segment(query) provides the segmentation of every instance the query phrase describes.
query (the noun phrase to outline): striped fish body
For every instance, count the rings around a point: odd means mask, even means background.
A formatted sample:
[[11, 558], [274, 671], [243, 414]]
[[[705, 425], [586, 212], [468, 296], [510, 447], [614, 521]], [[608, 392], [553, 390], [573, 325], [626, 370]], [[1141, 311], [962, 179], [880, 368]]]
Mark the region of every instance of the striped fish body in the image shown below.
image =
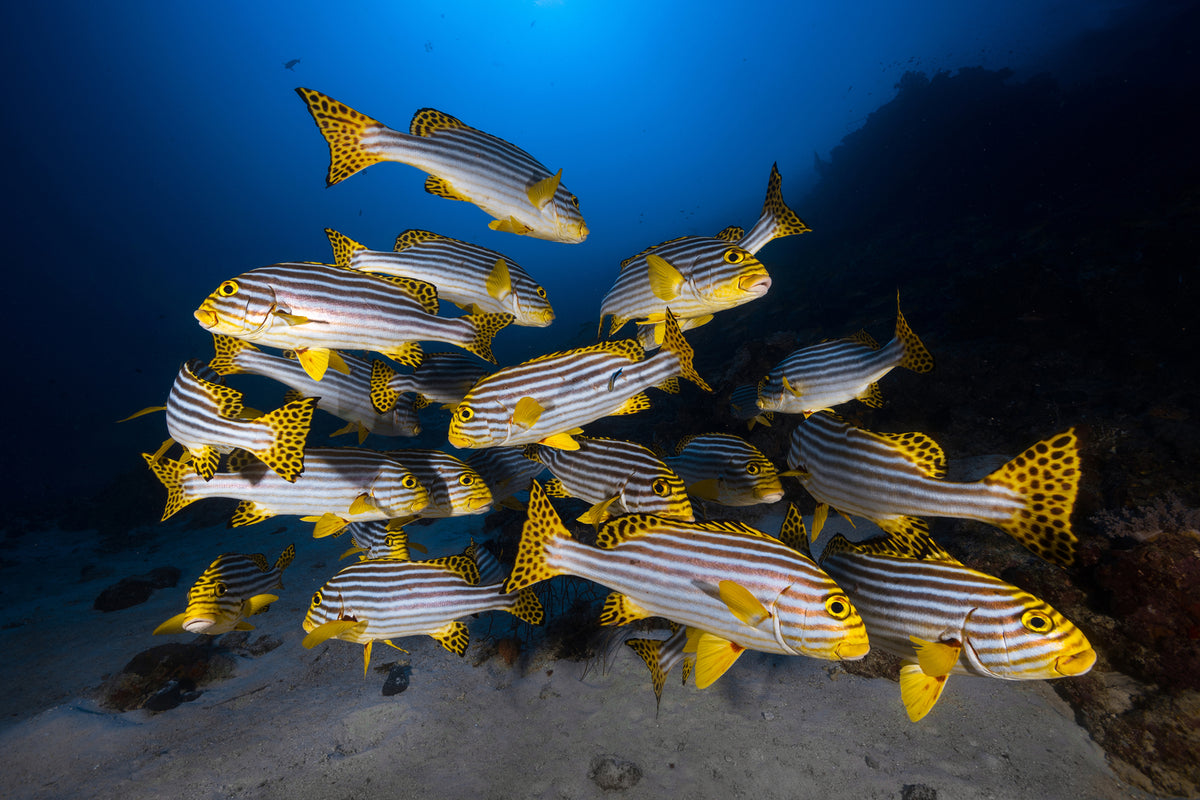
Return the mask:
[[773, 419], [773, 413], [769, 411], [763, 411], [758, 408], [758, 387], [747, 384], [736, 387], [731, 394], [730, 401], [730, 413], [735, 419], [746, 421], [748, 430], [752, 430], [757, 423], [769, 427]]
[[216, 635], [234, 630], [251, 630], [254, 626], [244, 622], [245, 617], [258, 613], [276, 599], [270, 592], [283, 587], [282, 573], [295, 557], [295, 545], [289, 545], [272, 566], [261, 553], [250, 554], [230, 553], [222, 554], [210, 565], [188, 591], [186, 611], [161, 624], [155, 633], [188, 633]]
[[415, 394], [417, 407], [422, 408], [435, 402], [456, 406], [479, 379], [491, 373], [478, 360], [465, 354], [450, 352], [424, 353], [421, 364], [411, 373], [399, 374], [380, 361], [374, 361], [371, 380], [371, 400], [376, 409], [381, 410], [395, 407], [404, 393]]
[[471, 315], [455, 318], [438, 317], [430, 309], [436, 309], [436, 297], [417, 298], [410, 286], [391, 279], [340, 267], [310, 263], [283, 263], [252, 270], [222, 283], [199, 307], [194, 315], [205, 329], [271, 347], [294, 350], [310, 376], [319, 379], [306, 362], [311, 352], [324, 353], [346, 349], [375, 351], [412, 366], [420, 364], [419, 341], [435, 341], [454, 344], [492, 361], [491, 341], [495, 333], [512, 321], [508, 315]]
[[649, 449], [636, 443], [614, 439], [585, 437], [576, 437], [580, 445], [578, 451], [530, 445], [528, 451], [533, 458], [547, 467], [556, 479], [546, 487], [548, 495], [579, 498], [593, 507], [579, 521], [598, 523], [612, 515], [623, 513], [645, 513], [690, 522], [695, 519], [684, 484], [679, 477]]
[[188, 465], [168, 459], [157, 459], [144, 455], [150, 468], [167, 490], [168, 497], [163, 516], [164, 520], [195, 500], [211, 497], [235, 498], [242, 501], [231, 520], [231, 526], [249, 525], [276, 515], [311, 517], [330, 515], [345, 523], [360, 520], [376, 520], [411, 516], [429, 504], [429, 494], [412, 472], [396, 459], [379, 452], [357, 448], [308, 448], [305, 473], [294, 482], [286, 482], [259, 462], [247, 461], [231, 466], [231, 472], [217, 473], [207, 483]]
[[728, 506], [745, 506], [776, 502], [783, 498], [783, 488], [776, 468], [760, 450], [740, 437], [727, 434], [712, 433], [686, 437], [677, 444], [675, 457], [666, 459], [667, 465], [678, 474], [693, 496]]
[[227, 336], [213, 335], [216, 354], [209, 366], [222, 375], [237, 374], [254, 374], [277, 381], [305, 397], [316, 398], [316, 406], [350, 424], [333, 435], [338, 435], [355, 428], [358, 432], [360, 445], [367, 434], [410, 437], [420, 434], [419, 420], [411, 404], [396, 402], [384, 413], [377, 411], [370, 400], [372, 362], [349, 354], [340, 354], [348, 369], [346, 373], [335, 370], [328, 370], [319, 382], [312, 379], [297, 360], [274, 355], [259, 350], [247, 342]]
[[[657, 615], [718, 637], [739, 648], [828, 659], [859, 658], [867, 653], [867, 637], [860, 618], [835, 582], [807, 558], [773, 538], [736, 523], [691, 523], [638, 514], [618, 517], [601, 525], [596, 548], [571, 539], [537, 482], [530, 494], [529, 515], [524, 527], [513, 572], [506, 586], [508, 592], [559, 574], [571, 574], [594, 581], [612, 589], [601, 624], [619, 624]], [[759, 610], [755, 617], [745, 613], [745, 605], [727, 600], [735, 594], [745, 596], [742, 590], [754, 599], [748, 602]]]
[[448, 438], [454, 447], [473, 448], [536, 443], [572, 448], [579, 446], [570, 437], [583, 425], [612, 414], [635, 413], [650, 407], [644, 390], [650, 387], [676, 387], [675, 377], [682, 375], [706, 390], [711, 391], [691, 366], [692, 351], [677, 327], [670, 316], [663, 349], [649, 358], [635, 339], [613, 341], [548, 355], [500, 370], [480, 380], [456, 408], [449, 425]]
[[330, 166], [326, 182], [330, 186], [379, 161], [393, 161], [407, 164], [430, 174], [425, 183], [426, 191], [445, 198], [470, 202], [494, 218], [489, 228], [564, 243], [580, 243], [587, 237], [588, 229], [579, 209], [578, 199], [561, 182], [561, 171], [556, 175], [523, 150], [506, 141], [466, 125], [449, 115], [429, 108], [418, 110], [412, 119], [408, 133], [399, 132], [319, 92], [299, 87], [296, 91], [303, 100], [330, 148]]
[[515, 262], [498, 252], [424, 230], [408, 230], [398, 235], [393, 252], [373, 251], [327, 228], [338, 264], [366, 272], [409, 278], [436, 285], [439, 299], [449, 301], [474, 313], [507, 313], [514, 316], [514, 325], [546, 327], [554, 320], [554, 314], [544, 288], [538, 284]]
[[856, 399], [878, 408], [881, 403], [877, 382], [897, 365], [923, 374], [933, 368], [933, 358], [898, 311], [895, 337], [881, 348], [864, 332], [855, 337], [825, 342], [793, 352], [769, 372], [760, 386], [757, 405], [760, 410], [807, 415]]
[[394, 457], [411, 470], [418, 480], [429, 492], [429, 504], [418, 511], [417, 516], [424, 518], [437, 518], [483, 514], [491, 509], [493, 498], [486, 483], [477, 471], [460, 459], [440, 451], [423, 449], [390, 450], [388, 455]]
[[543, 472], [545, 466], [524, 456], [524, 447], [496, 447], [470, 451], [465, 460], [483, 477], [491, 492], [495, 502], [509, 500], [517, 493], [529, 490], [532, 481]]
[[171, 437], [188, 451], [195, 463], [197, 475], [210, 479], [216, 470], [221, 454], [241, 449], [251, 452], [286, 481], [295, 481], [304, 470], [304, 449], [316, 400], [306, 399], [295, 401], [265, 415], [254, 417], [244, 409], [241, 392], [201, 377], [198, 373], [204, 369], [200, 361], [192, 360], [182, 366], [175, 380], [166, 405], [166, 424]]
[[795, 428], [790, 437], [787, 461], [809, 493], [817, 500], [845, 514], [869, 518], [890, 534], [913, 529], [915, 518], [928, 516], [973, 519], [1000, 527], [1041, 557], [1065, 565], [1073, 562], [1075, 537], [1069, 519], [1078, 492], [1079, 470], [1078, 443], [1073, 429], [1039, 442], [979, 482], [959, 483], [945, 481], [945, 456], [935, 442], [921, 433], [881, 434], [855, 427], [828, 412], [816, 413]]

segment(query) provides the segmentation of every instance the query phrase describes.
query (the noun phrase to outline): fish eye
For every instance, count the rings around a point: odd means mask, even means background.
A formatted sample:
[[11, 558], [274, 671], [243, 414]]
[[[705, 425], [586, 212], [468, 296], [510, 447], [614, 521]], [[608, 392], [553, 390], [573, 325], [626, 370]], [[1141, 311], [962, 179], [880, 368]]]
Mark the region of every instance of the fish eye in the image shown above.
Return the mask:
[[651, 485], [652, 490], [657, 496], [666, 497], [670, 492], [670, 486], [668, 482], [665, 478], [658, 478], [653, 481]]
[[234, 280], [227, 280], [220, 285], [217, 290], [217, 294], [223, 297], [227, 297], [235, 295], [239, 290], [239, 284]]
[[228, 589], [227, 585], [223, 583], [219, 582], [214, 585], [214, 591], [217, 597], [222, 597], [227, 593]]
[[579, 201], [577, 196], [571, 195], [569, 199], [573, 206], [578, 209], [579, 207]]
[[318, 589], [314, 594], [311, 601], [311, 606], [316, 607], [320, 606], [322, 602], [322, 592]]
[[761, 471], [761, 466], [754, 462], [748, 462], [746, 465], [746, 471], [749, 475], [753, 476], [757, 476]]
[[536, 295], [540, 298], [544, 299], [548, 296], [544, 288], [540, 286], [537, 286], [535, 291]]
[[468, 422], [473, 418], [474, 414], [473, 410], [468, 406], [461, 406], [456, 410], [455, 414], [461, 422]]
[[734, 265], [741, 263], [745, 258], [745, 251], [737, 248], [729, 248], [723, 255], [725, 262], [729, 264]]
[[1022, 624], [1029, 630], [1036, 633], [1045, 633], [1052, 630], [1053, 624], [1049, 617], [1043, 613], [1036, 611], [1026, 611], [1022, 617]]
[[475, 481], [475, 477], [470, 474], [464, 474], [459, 477], [459, 482], [461, 486], [468, 487], [474, 485]]
[[401, 486], [405, 489], [414, 489], [419, 485], [417, 480], [413, 475], [409, 474], [403, 477], [401, 481]]
[[825, 600], [825, 607], [828, 613], [834, 618], [839, 620], [844, 619], [849, 616], [851, 606], [847, 597], [843, 595], [834, 595]]

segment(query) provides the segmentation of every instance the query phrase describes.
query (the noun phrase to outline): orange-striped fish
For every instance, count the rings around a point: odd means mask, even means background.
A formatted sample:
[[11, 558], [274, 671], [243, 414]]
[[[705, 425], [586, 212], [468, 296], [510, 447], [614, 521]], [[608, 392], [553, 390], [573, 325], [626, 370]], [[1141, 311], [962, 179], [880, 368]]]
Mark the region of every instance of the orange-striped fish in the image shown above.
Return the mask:
[[[894, 538], [852, 543], [839, 534], [827, 539], [818, 563], [843, 587], [862, 616], [872, 645], [905, 659], [900, 680], [902, 701], [912, 722], [925, 717], [936, 703], [950, 674], [969, 674], [1009, 680], [1032, 680], [1081, 675], [1091, 670], [1097, 655], [1082, 632], [1047, 603], [1004, 581], [965, 566], [944, 551], [919, 529]], [[808, 545], [797, 509], [789, 508], [791, 543], [805, 553]]]
[[649, 408], [650, 402], [643, 390], [653, 386], [675, 392], [679, 386], [676, 377], [681, 375], [707, 391], [712, 391], [692, 367], [693, 352], [675, 324], [674, 318], [668, 315], [663, 351], [647, 358], [641, 345], [634, 339], [617, 340], [540, 357], [515, 366], [504, 368], [480, 380], [456, 407], [449, 426], [448, 439], [455, 447], [474, 448], [535, 443], [571, 449], [579, 447], [573, 436], [583, 431], [579, 427], [608, 415], [634, 413]]
[[247, 554], [225, 553], [218, 557], [204, 572], [188, 591], [186, 611], [165, 621], [155, 629], [154, 634], [181, 633], [216, 635], [234, 630], [253, 630], [254, 626], [244, 619], [262, 612], [279, 597], [271, 591], [283, 588], [282, 573], [295, 557], [295, 545], [288, 545], [272, 567], [262, 553]]
[[513, 321], [511, 315], [482, 314], [454, 318], [438, 317], [436, 291], [431, 285], [407, 279], [373, 275], [346, 268], [314, 263], [281, 263], [253, 270], [221, 283], [193, 314], [202, 327], [215, 334], [223, 334], [277, 348], [294, 351], [308, 375], [319, 381], [330, 364], [340, 371], [347, 371], [336, 352], [341, 349], [374, 351], [414, 367], [420, 364], [420, 341], [438, 341], [456, 345], [494, 363], [490, 345], [495, 333]]
[[945, 482], [946, 460], [942, 449], [923, 433], [880, 434], [856, 427], [827, 412], [816, 413], [796, 427], [791, 436], [786, 462], [814, 499], [844, 514], [868, 518], [890, 535], [923, 527], [917, 518], [929, 516], [974, 519], [1003, 529], [1040, 557], [1066, 566], [1073, 562], [1076, 539], [1069, 520], [1077, 495], [1080, 475], [1077, 437], [1073, 428], [1037, 443], [982, 480], [968, 483]]
[[429, 283], [437, 287], [438, 299], [449, 301], [473, 314], [490, 313], [506, 313], [514, 315], [514, 325], [546, 328], [554, 320], [554, 314], [544, 288], [533, 280], [517, 263], [498, 252], [424, 230], [407, 230], [397, 236], [393, 252], [373, 251], [335, 231], [326, 228], [326, 233], [333, 247], [336, 264], [365, 272], [409, 278]]
[[810, 560], [775, 539], [738, 522], [689, 523], [641, 514], [625, 515], [608, 521], [599, 528], [596, 548], [572, 539], [540, 486], [534, 483], [513, 573], [504, 587], [510, 592], [563, 573], [585, 578], [612, 589], [600, 619], [602, 625], [618, 625], [657, 615], [694, 629], [686, 649], [696, 653], [696, 687], [705, 688], [723, 674], [746, 649], [827, 659], [858, 659], [868, 652], [867, 636], [860, 617], [842, 590]]
[[783, 489], [775, 466], [759, 449], [740, 437], [731, 434], [709, 433], [684, 437], [676, 446], [675, 456], [666, 459], [666, 464], [680, 476], [692, 496], [727, 506], [744, 506], [774, 503], [783, 498]]
[[761, 410], [808, 415], [857, 399], [869, 406], [880, 407], [883, 403], [877, 381], [897, 366], [923, 374], [933, 369], [933, 358], [898, 309], [894, 338], [881, 348], [864, 330], [852, 337], [828, 341], [795, 351], [768, 372], [758, 387], [757, 407]]
[[525, 151], [504, 140], [471, 127], [449, 115], [427, 107], [415, 112], [407, 134], [393, 129], [317, 91], [297, 87], [296, 92], [302, 98], [330, 148], [330, 162], [326, 185], [334, 184], [375, 163], [389, 161], [407, 164], [430, 174], [425, 183], [426, 191], [439, 197], [470, 202], [495, 219], [488, 224], [491, 229], [558, 242], [581, 243], [589, 233], [580, 211], [578, 198], [561, 183], [562, 169], [555, 175]]

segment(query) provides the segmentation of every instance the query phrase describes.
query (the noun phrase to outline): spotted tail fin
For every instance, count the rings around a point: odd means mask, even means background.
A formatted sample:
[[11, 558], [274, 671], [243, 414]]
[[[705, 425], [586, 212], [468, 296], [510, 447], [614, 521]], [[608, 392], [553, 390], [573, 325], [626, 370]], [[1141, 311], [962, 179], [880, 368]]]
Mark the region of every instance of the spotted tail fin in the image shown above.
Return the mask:
[[330, 151], [330, 163], [327, 175], [327, 186], [331, 186], [384, 159], [366, 150], [362, 143], [367, 135], [387, 128], [383, 124], [317, 91], [298, 87], [296, 92], [306, 104], [308, 110], [325, 139]]
[[167, 500], [161, 520], [165, 521], [181, 509], [199, 498], [187, 494], [184, 481], [188, 470], [188, 466], [178, 461], [166, 458], [156, 458], [149, 454], [141, 454], [156, 477], [167, 491]]
[[311, 425], [313, 412], [320, 398], [307, 397], [291, 402], [256, 420], [256, 424], [261, 424], [273, 432], [274, 442], [268, 449], [253, 452], [259, 459], [286, 481], [294, 482], [304, 470], [304, 447]]
[[214, 349], [215, 353], [214, 358], [209, 361], [208, 367], [221, 376], [244, 373], [249, 371], [240, 367], [236, 362], [237, 354], [247, 351], [254, 351], [258, 349], [249, 343], [237, 338], [221, 334], [213, 334]]
[[527, 519], [523, 526], [514, 567], [504, 587], [505, 593], [511, 593], [563, 573], [547, 563], [548, 551], [556, 538], [569, 538], [569, 532], [562, 522], [543, 489], [537, 481], [531, 483]]
[[900, 311], [897, 296], [897, 315], [895, 331], [895, 337], [901, 344], [903, 348], [903, 356], [898, 365], [914, 372], [921, 373], [927, 373], [933, 369], [934, 363], [932, 355], [919, 338], [911, 329]]
[[492, 351], [492, 341], [497, 332], [506, 327], [516, 319], [513, 315], [505, 313], [468, 315], [460, 319], [470, 320], [474, 327], [475, 332], [470, 342], [460, 345], [465, 349], [494, 364], [497, 363]]

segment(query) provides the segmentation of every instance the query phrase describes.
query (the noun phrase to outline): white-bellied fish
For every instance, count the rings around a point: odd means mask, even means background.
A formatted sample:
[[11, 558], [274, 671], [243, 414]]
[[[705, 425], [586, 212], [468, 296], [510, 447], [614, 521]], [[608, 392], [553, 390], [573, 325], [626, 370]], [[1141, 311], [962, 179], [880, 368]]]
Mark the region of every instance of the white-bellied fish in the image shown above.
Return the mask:
[[881, 407], [882, 400], [877, 381], [897, 366], [919, 373], [929, 372], [933, 367], [932, 355], [908, 325], [898, 307], [894, 338], [881, 348], [864, 330], [852, 337], [828, 341], [794, 351], [768, 372], [758, 388], [757, 406], [759, 410], [808, 415], [857, 399], [871, 407]]
[[572, 449], [579, 447], [572, 437], [581, 432], [580, 426], [609, 415], [637, 413], [651, 406], [644, 390], [654, 386], [671, 392], [678, 390], [677, 376], [683, 376], [706, 391], [712, 391], [692, 367], [692, 351], [669, 312], [663, 350], [649, 357], [635, 339], [618, 340], [539, 357], [482, 378], [456, 407], [449, 426], [448, 439], [455, 447], [472, 448], [535, 443]]
[[155, 629], [154, 634], [185, 633], [216, 635], [234, 630], [253, 630], [254, 626], [244, 619], [262, 612], [279, 597], [271, 591], [283, 588], [282, 573], [295, 557], [295, 545], [288, 545], [272, 566], [263, 554], [224, 553], [214, 560], [187, 592], [187, 605], [185, 611], [165, 621]]
[[931, 438], [921, 433], [884, 434], [861, 429], [825, 411], [806, 418], [791, 434], [786, 463], [815, 500], [844, 514], [869, 518], [888, 534], [923, 528], [918, 518], [927, 516], [972, 519], [995, 525], [1042, 558], [1065, 566], [1073, 563], [1076, 538], [1069, 523], [1080, 481], [1078, 441], [1073, 428], [1037, 443], [980, 481], [964, 483], [945, 481], [946, 461], [943, 451]]
[[406, 277], [436, 285], [439, 299], [450, 302], [471, 313], [507, 313], [513, 315], [515, 326], [546, 327], [554, 320], [554, 314], [544, 288], [533, 280], [520, 265], [498, 252], [425, 230], [407, 230], [397, 236], [393, 252], [374, 251], [336, 231], [326, 229], [338, 265], [370, 273]]
[[574, 451], [528, 444], [526, 455], [545, 465], [555, 477], [543, 487], [549, 497], [573, 497], [590, 504], [591, 508], [577, 519], [595, 525], [619, 513], [646, 513], [690, 522], [695, 519], [683, 480], [648, 448], [636, 443], [615, 439], [577, 436], [580, 448]]
[[451, 455], [437, 450], [423, 449], [404, 449], [386, 452], [411, 470], [418, 480], [429, 491], [429, 503], [414, 514], [414, 518], [439, 518], [483, 514], [491, 509], [493, 500], [490, 490], [481, 475], [467, 463]]
[[372, 275], [347, 268], [315, 263], [282, 263], [252, 270], [221, 283], [193, 314], [202, 327], [215, 334], [223, 334], [276, 348], [294, 351], [309, 377], [319, 381], [329, 365], [344, 372], [337, 350], [373, 350], [412, 367], [420, 364], [420, 341], [437, 341], [456, 345], [494, 363], [490, 345], [495, 334], [513, 320], [510, 314], [483, 314], [449, 318], [436, 316], [437, 304], [436, 291], [431, 285], [409, 279]]
[[827, 659], [858, 659], [868, 652], [867, 635], [859, 615], [836, 583], [810, 560], [774, 538], [736, 522], [689, 523], [641, 514], [618, 516], [599, 527], [596, 548], [572, 539], [539, 484], [532, 484], [529, 509], [507, 591], [513, 591], [564, 573], [586, 578], [612, 589], [600, 618], [603, 625], [618, 625], [657, 615], [693, 628], [687, 649], [696, 653], [696, 687], [706, 688], [724, 673], [746, 649]]
[[541, 605], [530, 588], [504, 594], [499, 584], [482, 585], [475, 557], [476, 545], [472, 544], [464, 554], [419, 562], [396, 558], [370, 559], [353, 564], [340, 571], [315, 593], [303, 623], [306, 633], [303, 643], [308, 649], [333, 638], [364, 645], [364, 676], [369, 663], [372, 645], [376, 640], [397, 647], [391, 640], [414, 635], [429, 635], [446, 649], [462, 657], [469, 643], [469, 630], [461, 618], [491, 610], [507, 611], [531, 625], [541, 624], [544, 615]]
[[457, 405], [476, 382], [492, 372], [470, 356], [464, 354], [448, 352], [425, 353], [420, 364], [412, 373], [398, 374], [383, 362], [377, 360], [372, 364], [370, 396], [375, 409], [381, 412], [394, 407], [404, 393], [413, 393], [416, 398], [414, 405], [419, 409], [436, 402], [449, 406]]
[[227, 497], [241, 500], [229, 523], [231, 527], [253, 524], [276, 515], [294, 515], [317, 523], [314, 532], [315, 537], [334, 535], [352, 521], [411, 517], [429, 504], [429, 493], [413, 473], [397, 459], [373, 450], [346, 448], [307, 448], [305, 472], [294, 482], [286, 482], [261, 464], [235, 451], [230, 457], [229, 472], [218, 472], [206, 483], [188, 464], [143, 453], [143, 458], [167, 491], [167, 499], [162, 519], [165, 520], [190, 503], [209, 497]]
[[[949, 674], [968, 674], [1008, 680], [1033, 680], [1082, 675], [1091, 669], [1097, 657], [1084, 634], [1050, 605], [1007, 582], [962, 565], [918, 529], [896, 537], [851, 543], [840, 534], [827, 537], [818, 562], [845, 590], [863, 618], [872, 645], [905, 660], [900, 679], [902, 701], [912, 722], [923, 718], [937, 703]], [[807, 553], [802, 521], [789, 527], [796, 534], [788, 542]], [[791, 506], [788, 517], [798, 521], [800, 512]]]
[[737, 419], [747, 422], [747, 429], [752, 431], [756, 424], [770, 427], [773, 420], [773, 413], [769, 411], [763, 411], [758, 408], [758, 386], [746, 384], [737, 387], [732, 391], [730, 399], [730, 413]]
[[377, 411], [371, 401], [371, 362], [347, 353], [339, 354], [347, 369], [344, 373], [337, 370], [327, 371], [320, 382], [314, 381], [296, 359], [265, 353], [243, 340], [214, 333], [215, 356], [208, 366], [221, 375], [238, 374], [253, 374], [269, 378], [287, 386], [300, 396], [317, 398], [316, 407], [346, 421], [347, 425], [330, 435], [335, 436], [356, 431], [359, 445], [370, 435], [413, 437], [420, 433], [420, 425], [412, 403], [394, 402], [385, 412]]
[[742, 228], [731, 226], [712, 237], [685, 236], [653, 246], [621, 262], [621, 272], [601, 303], [601, 327], [605, 317], [611, 317], [610, 336], [632, 319], [640, 325], [639, 337], [648, 350], [661, 344], [665, 314], [668, 306], [679, 320], [681, 331], [707, 324], [715, 313], [742, 305], [765, 295], [771, 286], [771, 277], [755, 255], [770, 239], [807, 232], [811, 229], [783, 202], [779, 170], [773, 165], [761, 218], [747, 235]]
[[297, 87], [296, 92], [302, 98], [330, 148], [330, 162], [326, 185], [333, 185], [378, 161], [405, 163], [429, 174], [425, 182], [426, 191], [439, 197], [470, 202], [495, 219], [488, 224], [491, 229], [558, 242], [577, 243], [584, 241], [589, 231], [580, 211], [578, 198], [561, 183], [562, 169], [554, 174], [525, 151], [504, 140], [471, 127], [448, 114], [427, 107], [414, 113], [407, 134], [393, 129], [317, 91]]
[[692, 496], [727, 506], [744, 506], [774, 503], [783, 498], [783, 489], [777, 470], [770, 460], [755, 446], [733, 434], [709, 433], [684, 437], [676, 446], [675, 456], [665, 459], [667, 465], [679, 475]]

